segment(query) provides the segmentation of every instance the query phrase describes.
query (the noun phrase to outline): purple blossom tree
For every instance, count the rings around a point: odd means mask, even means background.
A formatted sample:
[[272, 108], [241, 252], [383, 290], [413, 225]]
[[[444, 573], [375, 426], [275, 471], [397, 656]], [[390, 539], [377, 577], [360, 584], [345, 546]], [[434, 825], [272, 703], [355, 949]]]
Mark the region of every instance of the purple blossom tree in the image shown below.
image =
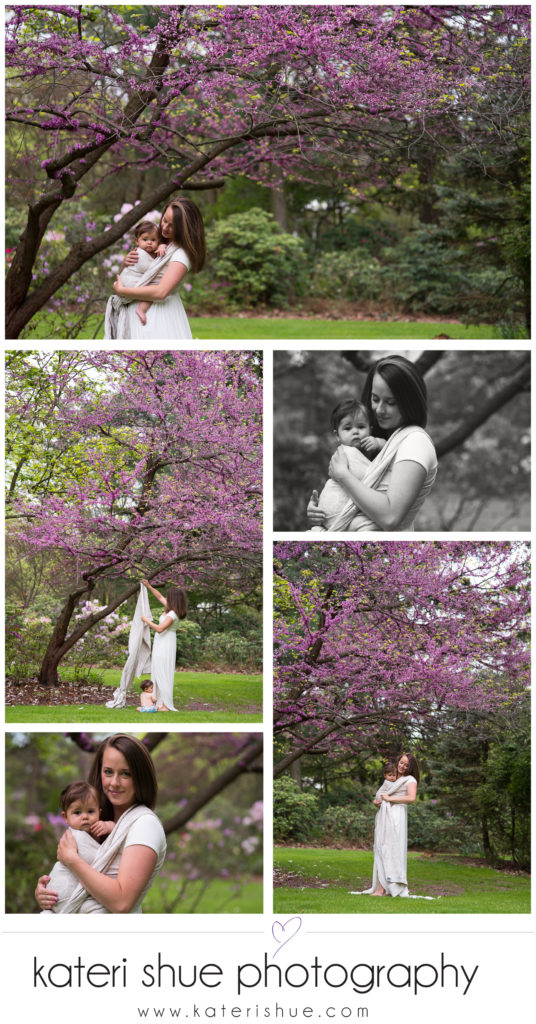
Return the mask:
[[[262, 469], [261, 426], [262, 392], [257, 363], [248, 352], [149, 352], [131, 351], [44, 355], [25, 353], [9, 354], [7, 364], [8, 467], [10, 471], [8, 498], [9, 533], [30, 555], [45, 552], [54, 557], [49, 563], [48, 583], [63, 604], [53, 627], [38, 681], [45, 686], [56, 686], [58, 664], [75, 643], [138, 589], [141, 578], [182, 585], [225, 579], [230, 592], [249, 593], [259, 585], [261, 574], [260, 512]], [[114, 580], [123, 584], [112, 601], [77, 619], [78, 605], [87, 601], [99, 581]], [[62, 583], [58, 593], [56, 566]]]
[[274, 768], [277, 776], [308, 752], [343, 758], [384, 745], [393, 733], [438, 726], [449, 713], [506, 710], [529, 685], [528, 625], [530, 566], [527, 546], [521, 543], [460, 542], [308, 543], [275, 544], [275, 620], [274, 633], [275, 739], [282, 755]]
[[[86, 262], [113, 244], [140, 219], [177, 191], [221, 187], [227, 177], [241, 174], [274, 186], [287, 176], [313, 181], [335, 174], [339, 180], [378, 182], [393, 159], [409, 166], [413, 147], [425, 136], [433, 145], [444, 131], [463, 146], [479, 148], [483, 162], [490, 137], [505, 141], [526, 102], [529, 7], [480, 5], [362, 5], [194, 6], [13, 6], [7, 10], [6, 56], [9, 90], [7, 105], [8, 137], [19, 153], [16, 183], [29, 205], [26, 225], [11, 260], [7, 284], [7, 338], [17, 338], [27, 323]], [[33, 286], [32, 277], [46, 231], [66, 225], [69, 207], [130, 167], [143, 179], [140, 202], [116, 220], [104, 231], [90, 231]], [[479, 115], [484, 96], [487, 100], [485, 125]]]

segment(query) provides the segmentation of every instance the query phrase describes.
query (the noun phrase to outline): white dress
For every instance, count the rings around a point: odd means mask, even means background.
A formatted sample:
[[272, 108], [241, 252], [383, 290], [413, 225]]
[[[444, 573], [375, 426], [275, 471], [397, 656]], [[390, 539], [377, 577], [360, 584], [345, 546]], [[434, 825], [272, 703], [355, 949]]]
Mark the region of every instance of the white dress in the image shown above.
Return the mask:
[[159, 617], [159, 625], [167, 616], [172, 616], [172, 623], [161, 633], [156, 632], [153, 645], [151, 663], [151, 677], [153, 684], [157, 708], [164, 705], [170, 710], [175, 710], [173, 703], [173, 690], [176, 656], [176, 634], [179, 624], [179, 619], [174, 611], [166, 611]]
[[[192, 335], [186, 314], [177, 288], [168, 295], [164, 300], [152, 303], [146, 314], [146, 325], [142, 324], [136, 313], [138, 303], [134, 301], [130, 302], [127, 308], [128, 314], [129, 338], [135, 340], [147, 341], [174, 340], [184, 340], [191, 339]], [[178, 247], [170, 259], [170, 263], [178, 262], [183, 264], [190, 270], [190, 261], [185, 251]]]

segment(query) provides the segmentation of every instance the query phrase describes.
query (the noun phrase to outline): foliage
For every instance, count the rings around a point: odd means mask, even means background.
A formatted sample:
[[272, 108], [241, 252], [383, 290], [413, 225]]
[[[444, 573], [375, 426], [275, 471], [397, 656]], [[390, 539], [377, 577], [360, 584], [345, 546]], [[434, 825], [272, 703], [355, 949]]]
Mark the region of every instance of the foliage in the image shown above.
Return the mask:
[[289, 777], [282, 777], [274, 780], [273, 793], [274, 837], [275, 841], [285, 841], [291, 839], [302, 841], [307, 839], [318, 825], [318, 798], [312, 793], [304, 793]]
[[321, 255], [315, 262], [311, 285], [313, 294], [330, 298], [341, 298], [349, 300], [380, 300], [383, 296], [381, 266], [380, 261], [362, 249], [329, 251]]
[[[209, 230], [208, 235], [210, 289], [218, 294], [220, 301], [231, 310], [235, 307], [247, 308], [260, 304], [271, 306], [285, 303], [289, 296], [299, 290], [305, 267], [305, 257], [302, 243], [296, 238], [282, 231], [272, 215], [258, 208], [253, 208], [246, 212], [235, 214], [215, 223]], [[195, 298], [198, 281], [193, 282], [191, 297]]]
[[324, 812], [322, 822], [322, 833], [329, 839], [345, 839], [360, 845], [370, 845], [373, 841], [375, 814], [372, 808], [366, 813], [347, 806], [329, 806]]

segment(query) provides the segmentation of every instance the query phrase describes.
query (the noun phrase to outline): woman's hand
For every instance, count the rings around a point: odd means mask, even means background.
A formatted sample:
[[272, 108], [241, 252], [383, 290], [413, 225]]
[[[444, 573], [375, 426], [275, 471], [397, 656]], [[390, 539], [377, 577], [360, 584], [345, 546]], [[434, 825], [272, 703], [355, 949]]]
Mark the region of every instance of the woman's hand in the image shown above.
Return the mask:
[[314, 490], [312, 493], [307, 509], [307, 518], [309, 519], [313, 526], [317, 526], [321, 527], [325, 526], [326, 517], [326, 513], [318, 508], [318, 504], [319, 498], [318, 491]]
[[133, 266], [138, 262], [139, 256], [137, 249], [132, 249], [134, 250], [129, 251], [124, 258], [123, 262], [123, 266]]
[[100, 837], [108, 835], [112, 832], [116, 824], [112, 821], [98, 821], [90, 826], [90, 832], [93, 837]]
[[145, 623], [146, 624], [150, 625], [151, 621], [152, 621], [148, 616], [144, 615], [141, 616], [141, 621]]
[[46, 888], [47, 883], [50, 879], [50, 876], [47, 875], [39, 877], [34, 894], [36, 900], [41, 910], [52, 910], [58, 899], [58, 894], [55, 892]]
[[75, 861], [79, 859], [77, 844], [69, 828], [60, 839], [57, 850], [57, 859], [63, 864], [68, 867], [72, 867]]
[[150, 584], [148, 580], [146, 579], [142, 579], [141, 582], [146, 588], [150, 588]]
[[334, 481], [341, 482], [345, 475], [349, 470], [349, 464], [348, 459], [341, 446], [339, 446], [332, 457], [330, 462], [329, 471], [329, 475]]
[[123, 285], [119, 275], [117, 279], [113, 284], [113, 288], [115, 292], [119, 297], [125, 294], [127, 290]]
[[374, 806], [379, 807], [381, 806], [381, 800], [377, 799], [374, 799], [373, 802]]
[[386, 802], [390, 803], [392, 802], [391, 798], [388, 794], [384, 793], [383, 795], [382, 793], [382, 799]]

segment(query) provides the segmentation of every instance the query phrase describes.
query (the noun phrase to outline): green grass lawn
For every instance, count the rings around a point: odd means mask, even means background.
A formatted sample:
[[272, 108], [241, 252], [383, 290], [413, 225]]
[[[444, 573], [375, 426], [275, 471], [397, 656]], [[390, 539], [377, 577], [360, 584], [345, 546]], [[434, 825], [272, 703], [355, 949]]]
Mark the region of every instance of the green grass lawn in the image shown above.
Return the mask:
[[240, 885], [236, 893], [233, 881], [213, 880], [205, 891], [201, 893], [202, 881], [189, 883], [182, 900], [171, 909], [164, 901], [159, 878], [157, 877], [143, 902], [143, 913], [204, 914], [261, 914], [263, 910], [263, 886], [261, 881], [247, 881]]
[[[150, 722], [166, 723], [191, 722], [195, 723], [214, 722], [222, 723], [262, 721], [262, 676], [224, 673], [196, 672], [175, 672], [174, 703], [179, 711], [152, 715], [140, 715], [133, 706], [120, 710], [109, 710], [103, 704], [67, 705], [35, 705], [5, 706], [6, 722], [96, 722], [134, 722], [143, 729]], [[110, 692], [119, 685], [121, 670], [104, 670], [102, 676], [101, 683], [110, 688]], [[131, 692], [139, 694], [139, 684], [135, 683]], [[68, 676], [65, 669], [63, 675]]]
[[[330, 320], [295, 318], [269, 318], [245, 317], [191, 317], [190, 324], [194, 338], [200, 340], [263, 340], [354, 339], [359, 340], [432, 339], [439, 334], [445, 334], [454, 339], [492, 339], [500, 337], [496, 329], [489, 325], [473, 325], [467, 326], [454, 322], [427, 322], [340, 320]], [[35, 330], [31, 337], [41, 339], [59, 339], [59, 318], [54, 314], [38, 314], [31, 323]], [[103, 318], [93, 315], [88, 318], [86, 328], [78, 339], [103, 338]]]
[[363, 890], [370, 887], [372, 877], [373, 853], [367, 851], [318, 848], [300, 848], [280, 847], [274, 849], [274, 867], [292, 877], [290, 884], [274, 889], [274, 913], [420, 914], [493, 913], [530, 913], [530, 878], [525, 875], [516, 875], [488, 867], [472, 859], [468, 862], [457, 854], [439, 853], [433, 855], [408, 851], [408, 879], [410, 894], [440, 897], [432, 901], [349, 895], [350, 890]]

